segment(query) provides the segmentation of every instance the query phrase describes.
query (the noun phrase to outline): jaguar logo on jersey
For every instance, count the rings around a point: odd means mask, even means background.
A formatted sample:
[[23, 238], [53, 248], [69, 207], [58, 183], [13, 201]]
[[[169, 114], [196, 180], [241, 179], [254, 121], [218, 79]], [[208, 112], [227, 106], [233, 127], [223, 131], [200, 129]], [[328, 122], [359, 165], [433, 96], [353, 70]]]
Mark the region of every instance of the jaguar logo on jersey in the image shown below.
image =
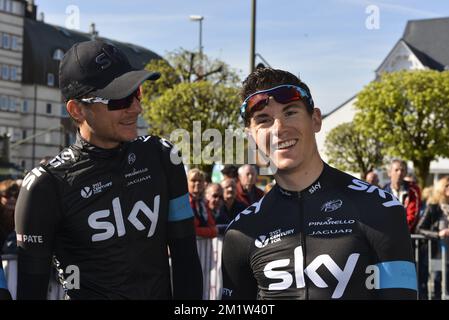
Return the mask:
[[272, 243], [280, 242], [284, 236], [290, 235], [294, 233], [294, 229], [290, 229], [286, 231], [282, 231], [281, 229], [276, 229], [278, 230], [271, 231], [268, 236], [262, 235], [258, 236], [258, 237], [255, 241], [255, 246], [259, 248], [262, 248], [269, 244], [274, 244]]
[[[109, 239], [116, 233], [118, 237], [123, 237], [126, 233], [125, 223], [121, 205], [120, 198], [118, 196], [112, 200], [112, 212], [114, 217], [115, 225], [114, 222], [103, 220], [111, 215], [111, 209], [106, 209], [93, 212], [88, 218], [88, 223], [90, 227], [96, 230], [103, 230], [103, 232], [97, 233], [92, 236], [92, 242], [97, 242]], [[127, 221], [139, 231], [142, 231], [146, 229], [144, 224], [139, 220], [138, 215], [142, 212], [146, 218], [147, 217], [151, 224], [147, 236], [149, 238], [153, 236], [155, 231], [159, 215], [160, 199], [160, 195], [155, 195], [153, 205], [153, 210], [150, 209], [144, 201], [140, 200], [135, 203], [127, 217]]]
[[321, 211], [326, 213], [335, 211], [341, 207], [343, 203], [342, 200], [332, 200], [323, 204], [322, 208], [321, 206]]
[[128, 163], [129, 165], [133, 164], [136, 160], [136, 155], [134, 153], [130, 153], [129, 155], [128, 153]]
[[359, 191], [363, 191], [367, 193], [373, 193], [377, 191], [379, 197], [383, 199], [386, 199], [391, 198], [391, 200], [383, 202], [382, 205], [385, 207], [402, 206], [401, 202], [395, 197], [391, 194], [375, 186], [369, 184], [363, 181], [357, 179], [353, 179], [352, 182], [353, 184], [346, 186], [349, 188], [353, 190]]
[[112, 186], [112, 181], [111, 181], [104, 184], [102, 182], [98, 182], [92, 185], [92, 187], [88, 187], [88, 186], [82, 188], [80, 193], [82, 197], [86, 199], [90, 197], [95, 194], [101, 193], [105, 188], [108, 188]]
[[305, 288], [305, 275], [309, 278], [314, 285], [320, 288], [327, 288], [329, 286], [318, 273], [319, 270], [323, 272], [322, 268], [326, 268], [329, 273], [336, 279], [337, 283], [332, 295], [332, 299], [337, 299], [342, 297], [351, 278], [360, 255], [359, 253], [354, 253], [350, 254], [342, 270], [328, 254], [323, 254], [318, 256], [314, 259], [304, 269], [304, 259], [302, 246], [299, 246], [294, 249], [294, 274], [279, 269], [287, 267], [291, 264], [291, 259], [281, 259], [270, 262], [264, 267], [264, 275], [269, 279], [277, 281], [268, 285], [268, 290], [285, 290], [291, 287], [295, 279], [296, 288]]

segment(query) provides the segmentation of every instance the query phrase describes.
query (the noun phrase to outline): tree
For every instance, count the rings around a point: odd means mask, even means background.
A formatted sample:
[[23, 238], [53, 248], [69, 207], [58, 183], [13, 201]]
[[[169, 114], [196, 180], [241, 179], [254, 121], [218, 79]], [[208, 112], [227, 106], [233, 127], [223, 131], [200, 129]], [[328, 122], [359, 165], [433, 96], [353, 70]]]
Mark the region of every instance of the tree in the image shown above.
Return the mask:
[[382, 165], [383, 160], [382, 145], [378, 140], [367, 136], [362, 132], [356, 129], [352, 122], [351, 122], [341, 124], [330, 131], [326, 137], [325, 143], [326, 155], [329, 159], [329, 163], [344, 171], [359, 172], [363, 180], [366, 176], [366, 174], [374, 168]]
[[[144, 109], [144, 117], [150, 125], [151, 133], [170, 139], [175, 133], [189, 133], [189, 139], [182, 139], [177, 144], [183, 152], [183, 157], [186, 163], [194, 164], [210, 174], [214, 163], [223, 159], [220, 144], [224, 146], [225, 129], [232, 130], [239, 127], [239, 107], [240, 103], [237, 86], [239, 79], [236, 73], [220, 60], [212, 60], [203, 54], [201, 61], [197, 54], [182, 49], [167, 55], [166, 60], [153, 60], [145, 68], [149, 70], [161, 72], [161, 78], [156, 81], [148, 81], [144, 84], [142, 104]], [[194, 141], [192, 146], [192, 141], [199, 134], [202, 139]], [[219, 131], [211, 131], [202, 133], [206, 129], [215, 129]], [[222, 136], [217, 136], [217, 132]], [[218, 137], [222, 141], [217, 141]]]
[[449, 107], [449, 71], [442, 72], [426, 70], [424, 71], [402, 71], [383, 74], [380, 79], [369, 84], [359, 93], [356, 105], [358, 112], [355, 118], [356, 128], [375, 137], [385, 146], [385, 150], [389, 155], [396, 156], [413, 162], [414, 168], [419, 184], [423, 189], [429, 170], [430, 162], [440, 157], [449, 157], [448, 141], [449, 133], [449, 118], [447, 114]]

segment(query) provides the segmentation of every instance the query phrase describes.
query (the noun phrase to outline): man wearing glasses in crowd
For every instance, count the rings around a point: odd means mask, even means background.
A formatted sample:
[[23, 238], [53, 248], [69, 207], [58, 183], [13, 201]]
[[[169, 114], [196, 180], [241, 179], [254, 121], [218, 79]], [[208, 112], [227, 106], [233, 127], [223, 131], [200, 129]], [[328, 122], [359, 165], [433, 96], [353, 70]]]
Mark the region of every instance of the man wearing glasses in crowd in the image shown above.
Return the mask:
[[236, 216], [226, 232], [223, 247], [223, 299], [416, 299], [416, 273], [404, 209], [401, 204], [390, 194], [331, 167], [322, 161], [317, 149], [315, 134], [321, 130], [321, 112], [315, 106], [308, 86], [289, 72], [267, 68], [255, 70], [243, 83], [241, 114], [245, 122], [246, 131], [262, 153], [274, 164], [277, 170], [274, 174], [276, 183], [269, 193]]
[[[19, 251], [17, 299], [46, 299], [52, 256], [62, 273], [68, 278], [76, 273], [64, 274], [69, 270], [77, 270], [79, 286], [75, 280], [67, 291], [68, 298], [76, 299], [200, 299], [202, 295], [202, 277], [196, 246], [192, 212], [189, 204], [185, 172], [182, 164], [174, 165], [170, 160], [172, 145], [165, 140], [154, 136], [137, 137], [137, 119], [142, 110], [140, 103], [140, 86], [145, 80], [158, 80], [158, 73], [134, 69], [124, 54], [113, 45], [97, 40], [75, 44], [65, 55], [60, 65], [60, 88], [67, 102], [67, 110], [78, 129], [76, 142], [47, 163], [32, 170], [24, 180], [16, 208], [16, 226]], [[169, 255], [171, 259], [172, 277], [170, 273]]]

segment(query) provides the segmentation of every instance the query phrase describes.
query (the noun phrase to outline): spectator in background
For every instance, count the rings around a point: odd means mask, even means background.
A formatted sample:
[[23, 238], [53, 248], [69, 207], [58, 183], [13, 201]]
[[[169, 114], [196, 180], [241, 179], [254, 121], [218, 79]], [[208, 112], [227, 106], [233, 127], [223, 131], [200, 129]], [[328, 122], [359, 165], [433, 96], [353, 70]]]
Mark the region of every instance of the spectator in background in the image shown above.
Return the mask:
[[388, 173], [390, 180], [383, 188], [386, 191], [394, 195], [404, 206], [406, 210], [406, 215], [408, 227], [410, 232], [413, 233], [419, 217], [419, 213], [421, 202], [421, 197], [419, 187], [415, 184], [404, 180], [407, 173], [407, 165], [405, 161], [399, 159], [395, 159], [391, 162]]
[[371, 172], [368, 172], [365, 179], [369, 184], [379, 187], [379, 179], [377, 173], [373, 171], [369, 171]]
[[216, 183], [211, 183], [206, 186], [205, 196], [207, 208], [211, 213], [214, 218], [216, 226], [218, 230], [218, 235], [223, 235], [229, 221], [226, 215], [223, 217], [221, 216], [223, 204], [223, 190], [220, 184]]
[[255, 186], [257, 175], [256, 169], [252, 165], [246, 164], [238, 169], [237, 195], [236, 197], [238, 201], [242, 202], [245, 206], [249, 206], [254, 203], [260, 200], [264, 196], [264, 192]]
[[[417, 231], [422, 234], [430, 238], [436, 239], [440, 239], [447, 248], [449, 244], [449, 176], [445, 176], [437, 182], [434, 191], [423, 216], [417, 226]], [[442, 293], [441, 282], [442, 276], [441, 271], [436, 271], [431, 274], [431, 282], [433, 285], [432, 299], [440, 299]], [[437, 259], [441, 259], [441, 252], [440, 248], [437, 244], [437, 241], [432, 241], [432, 258]], [[446, 267], [446, 288], [449, 288], [449, 261], [446, 259], [448, 265]]]
[[223, 175], [223, 179], [229, 178], [237, 180], [238, 178], [238, 167], [234, 165], [225, 165], [221, 172]]
[[[6, 281], [3, 269], [1, 255], [0, 256], [0, 301], [3, 300], [11, 300], [11, 296], [8, 290]], [[0, 217], [3, 217], [4, 207], [0, 202]], [[0, 221], [0, 229], [3, 225], [1, 219]], [[0, 239], [0, 249], [3, 243]]]
[[0, 182], [0, 202], [3, 207], [3, 211], [0, 215], [0, 251], [4, 242], [7, 238], [14, 230], [14, 216], [15, 208], [20, 188], [21, 180], [15, 180], [9, 179]]
[[208, 209], [205, 202], [204, 198], [205, 180], [205, 176], [204, 172], [196, 168], [189, 170], [187, 175], [189, 196], [190, 204], [193, 210], [194, 214], [194, 223], [197, 237], [208, 238], [213, 238], [217, 236], [218, 232], [216, 227], [214, 218], [211, 213]]
[[[226, 178], [221, 182], [221, 186], [223, 190], [223, 205], [221, 208], [219, 218], [220, 216], [220, 224], [227, 224], [234, 219], [237, 214], [245, 210], [246, 206], [241, 202], [236, 199], [237, 185], [236, 181], [231, 178]], [[217, 219], [217, 224], [219, 223]]]

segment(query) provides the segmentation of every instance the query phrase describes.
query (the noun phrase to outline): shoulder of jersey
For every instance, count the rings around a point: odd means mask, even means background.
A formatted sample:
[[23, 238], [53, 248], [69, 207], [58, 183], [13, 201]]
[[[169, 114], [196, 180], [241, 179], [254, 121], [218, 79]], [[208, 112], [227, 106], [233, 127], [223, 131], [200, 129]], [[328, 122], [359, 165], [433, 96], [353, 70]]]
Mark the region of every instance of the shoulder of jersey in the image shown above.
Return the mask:
[[255, 220], [262, 216], [264, 212], [265, 205], [269, 202], [272, 196], [272, 192], [269, 192], [263, 197], [258, 201], [254, 203], [238, 214], [236, 216], [228, 225], [227, 229], [236, 229], [245, 228], [246, 225], [253, 225]]
[[140, 136], [134, 140], [131, 144], [142, 144], [150, 146], [162, 147], [162, 148], [167, 150], [171, 150], [174, 146], [171, 142], [166, 139], [157, 136], [149, 135], [142, 135], [144, 136]]
[[71, 147], [66, 147], [57, 155], [41, 166], [47, 171], [54, 173], [64, 171], [72, 167], [74, 163], [78, 160], [79, 156], [77, 150]]
[[397, 206], [403, 206], [393, 195], [379, 187], [370, 184], [346, 173], [333, 168], [332, 170], [333, 180], [337, 184], [337, 188], [342, 190], [352, 199], [354, 204], [359, 204], [366, 208], [371, 205], [380, 206], [387, 208]]

